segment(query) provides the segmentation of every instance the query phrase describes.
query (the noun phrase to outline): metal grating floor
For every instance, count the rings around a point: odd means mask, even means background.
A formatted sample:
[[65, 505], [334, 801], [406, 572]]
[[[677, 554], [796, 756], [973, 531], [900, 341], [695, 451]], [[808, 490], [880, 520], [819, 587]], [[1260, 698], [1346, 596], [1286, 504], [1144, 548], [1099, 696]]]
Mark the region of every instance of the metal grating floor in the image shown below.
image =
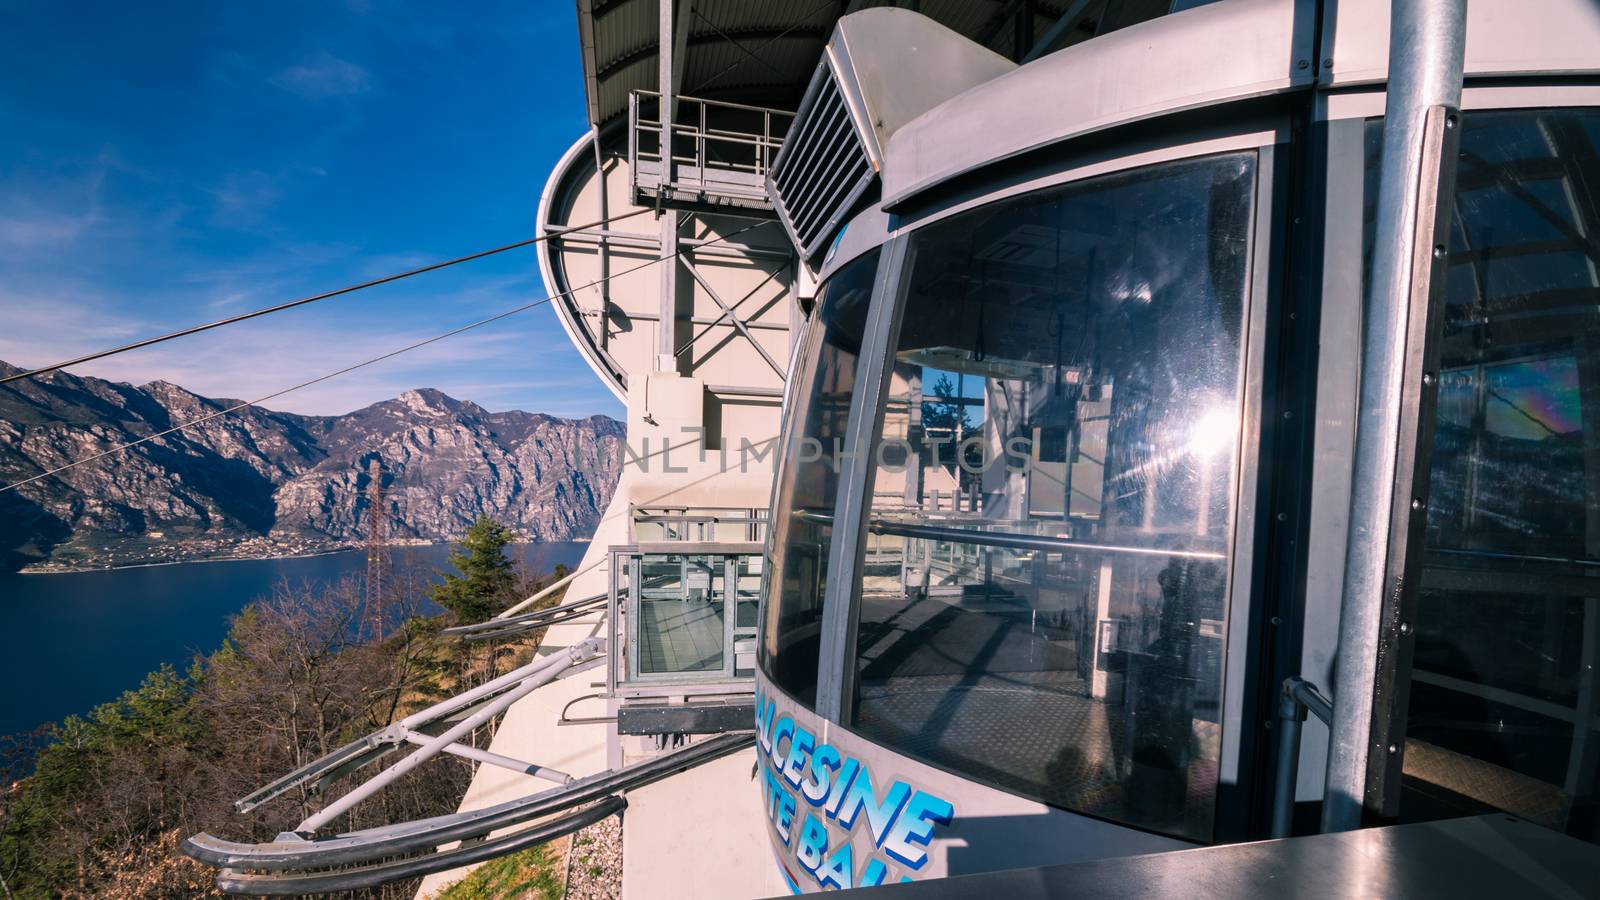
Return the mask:
[[[875, 597], [863, 594], [863, 621], [879, 623], [877, 628], [863, 627], [861, 672], [853, 726], [864, 735], [899, 748], [926, 761], [1057, 806], [1199, 839], [1209, 839], [1216, 784], [1219, 728], [1175, 709], [1151, 710], [1161, 720], [1141, 726], [1142, 739], [1132, 739], [1134, 707], [1120, 676], [1107, 679], [1107, 697], [1093, 697], [1089, 682], [1078, 676], [1076, 638], [1061, 628], [1049, 626], [1003, 598], [949, 604], [936, 598]], [[1183, 746], [1150, 745], [1151, 728], [1188, 731]]]
[[717, 670], [722, 667], [724, 630], [721, 604], [698, 599], [671, 599], [661, 600], [643, 599], [640, 604], [640, 673], [692, 672]]

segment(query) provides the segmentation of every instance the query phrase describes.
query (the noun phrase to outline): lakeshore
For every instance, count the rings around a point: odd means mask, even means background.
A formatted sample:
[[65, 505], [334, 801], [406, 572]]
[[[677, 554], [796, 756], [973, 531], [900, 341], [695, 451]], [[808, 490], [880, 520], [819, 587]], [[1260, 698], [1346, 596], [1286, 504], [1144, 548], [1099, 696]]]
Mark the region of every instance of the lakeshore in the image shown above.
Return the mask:
[[[276, 586], [327, 583], [363, 573], [366, 556], [358, 549], [339, 550], [289, 557], [149, 563], [120, 568], [70, 572], [0, 574], [0, 613], [8, 622], [0, 647], [0, 674], [8, 683], [33, 685], [32, 690], [14, 693], [0, 710], [0, 734], [15, 734], [73, 714], [82, 714], [132, 688], [164, 662], [182, 668], [197, 654], [214, 650], [227, 632], [229, 618], [253, 600], [270, 594]], [[586, 541], [512, 544], [506, 553], [528, 571], [547, 572], [559, 563], [574, 567], [587, 547]], [[449, 544], [393, 548], [394, 565], [418, 567], [428, 574], [448, 568]]]

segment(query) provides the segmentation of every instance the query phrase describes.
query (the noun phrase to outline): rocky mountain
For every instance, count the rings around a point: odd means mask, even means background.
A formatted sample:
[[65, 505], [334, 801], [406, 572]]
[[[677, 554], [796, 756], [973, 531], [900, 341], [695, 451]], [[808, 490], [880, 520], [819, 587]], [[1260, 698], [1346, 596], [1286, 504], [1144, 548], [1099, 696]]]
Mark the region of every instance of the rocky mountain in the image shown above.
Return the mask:
[[[533, 541], [587, 538], [610, 500], [618, 477], [623, 425], [605, 415], [576, 420], [520, 411], [492, 412], [431, 389], [419, 389], [342, 416], [307, 416], [253, 408], [220, 416], [166, 436], [151, 437], [169, 428], [223, 410], [239, 401], [206, 398], [164, 381], [136, 386], [59, 373], [0, 386], [0, 482], [7, 485], [132, 440], [152, 438], [137, 446], [0, 494], [0, 568], [95, 566], [180, 558], [301, 552], [358, 541], [368, 533], [368, 463], [378, 460], [383, 479], [387, 532], [396, 539], [442, 540], [459, 537], [478, 516], [492, 515]], [[0, 373], [18, 371], [0, 361]]]

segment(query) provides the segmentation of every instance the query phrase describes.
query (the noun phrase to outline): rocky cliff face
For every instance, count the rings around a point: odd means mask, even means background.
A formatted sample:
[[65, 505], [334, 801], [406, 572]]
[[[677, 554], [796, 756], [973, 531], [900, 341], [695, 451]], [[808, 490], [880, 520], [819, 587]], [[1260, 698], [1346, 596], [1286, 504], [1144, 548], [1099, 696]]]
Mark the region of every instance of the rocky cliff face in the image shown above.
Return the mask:
[[[65, 565], [100, 565], [176, 557], [229, 555], [243, 545], [253, 554], [313, 549], [359, 540], [368, 532], [368, 463], [377, 459], [384, 474], [386, 530], [394, 537], [434, 540], [457, 538], [478, 516], [492, 515], [534, 541], [587, 538], [605, 508], [617, 482], [623, 425], [605, 416], [574, 420], [518, 411], [496, 413], [424, 388], [343, 416], [319, 417], [250, 409], [226, 415], [0, 494], [0, 569], [47, 562]], [[237, 401], [205, 398], [163, 381], [140, 387], [58, 373], [0, 387], [0, 483], [10, 483], [227, 408]]]

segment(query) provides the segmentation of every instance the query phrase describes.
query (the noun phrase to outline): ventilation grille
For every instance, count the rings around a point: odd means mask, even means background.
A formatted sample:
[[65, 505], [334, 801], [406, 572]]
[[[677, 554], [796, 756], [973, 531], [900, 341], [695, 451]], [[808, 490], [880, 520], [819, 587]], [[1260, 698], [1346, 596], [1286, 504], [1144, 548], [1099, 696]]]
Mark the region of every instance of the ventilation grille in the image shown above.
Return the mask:
[[812, 80], [769, 176], [769, 191], [783, 223], [804, 257], [810, 259], [827, 244], [842, 218], [870, 184], [876, 173], [866, 148], [854, 124], [847, 102], [825, 56]]

